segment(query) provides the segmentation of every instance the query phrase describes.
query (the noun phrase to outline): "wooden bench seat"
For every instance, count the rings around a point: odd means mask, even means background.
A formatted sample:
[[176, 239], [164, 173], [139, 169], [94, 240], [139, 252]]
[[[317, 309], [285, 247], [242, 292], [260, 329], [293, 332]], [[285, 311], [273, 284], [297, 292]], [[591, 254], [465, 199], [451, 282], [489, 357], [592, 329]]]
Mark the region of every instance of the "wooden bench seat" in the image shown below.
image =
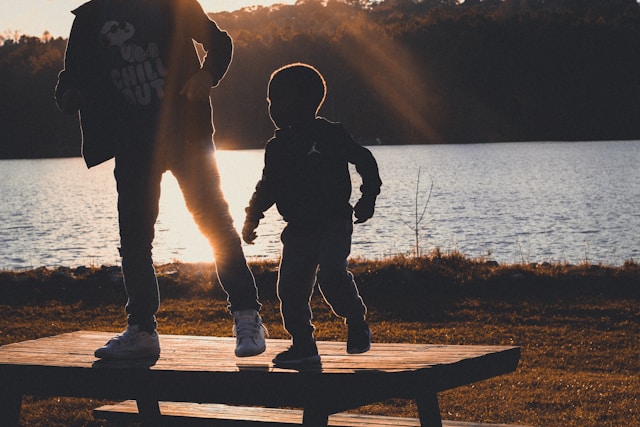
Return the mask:
[[[187, 426], [191, 427], [204, 426], [247, 427], [266, 426], [297, 426], [302, 425], [303, 411], [292, 409], [234, 406], [222, 404], [205, 404], [178, 402], [160, 402], [160, 408], [163, 418], [163, 425], [172, 426]], [[351, 413], [340, 413], [329, 416], [329, 427], [420, 427], [420, 422], [418, 418], [366, 415]], [[112, 405], [104, 405], [94, 410], [94, 418], [111, 421], [119, 425], [139, 421], [136, 402], [132, 399]], [[496, 424], [450, 421], [442, 420], [442, 427], [517, 427], [504, 424]]]

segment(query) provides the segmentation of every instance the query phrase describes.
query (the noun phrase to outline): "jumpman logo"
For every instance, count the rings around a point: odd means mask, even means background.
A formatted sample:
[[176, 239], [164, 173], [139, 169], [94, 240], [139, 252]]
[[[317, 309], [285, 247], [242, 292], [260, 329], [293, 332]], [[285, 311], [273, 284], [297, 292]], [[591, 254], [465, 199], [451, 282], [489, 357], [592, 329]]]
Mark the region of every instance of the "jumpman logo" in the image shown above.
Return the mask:
[[316, 142], [314, 141], [313, 145], [310, 150], [307, 154], [308, 155], [317, 154], [321, 154], [320, 151], [317, 150], [316, 146]]

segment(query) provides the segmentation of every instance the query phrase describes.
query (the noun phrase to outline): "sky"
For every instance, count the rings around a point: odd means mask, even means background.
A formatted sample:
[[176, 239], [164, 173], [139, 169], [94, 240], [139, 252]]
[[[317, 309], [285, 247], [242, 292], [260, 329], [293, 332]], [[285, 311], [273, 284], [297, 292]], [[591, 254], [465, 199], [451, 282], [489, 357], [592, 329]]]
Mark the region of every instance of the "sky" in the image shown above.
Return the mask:
[[[54, 37], [67, 37], [69, 33], [73, 19], [71, 11], [87, 0], [1, 0], [0, 11], [0, 34], [7, 32], [24, 34], [39, 37], [47, 30]], [[257, 5], [268, 6], [275, 3], [288, 4], [293, 4], [296, 0], [198, 0], [206, 12], [234, 11], [247, 6]]]

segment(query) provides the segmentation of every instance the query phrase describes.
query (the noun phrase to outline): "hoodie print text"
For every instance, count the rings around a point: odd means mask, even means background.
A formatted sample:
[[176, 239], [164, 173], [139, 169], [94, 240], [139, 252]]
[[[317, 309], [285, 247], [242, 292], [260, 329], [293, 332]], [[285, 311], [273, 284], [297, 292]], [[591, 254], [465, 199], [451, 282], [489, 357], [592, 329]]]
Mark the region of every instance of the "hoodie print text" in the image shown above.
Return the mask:
[[131, 23], [112, 20], [105, 22], [101, 30], [101, 41], [104, 48], [117, 50], [121, 62], [111, 70], [111, 81], [130, 104], [136, 106], [147, 106], [164, 98], [165, 78], [167, 74], [167, 70], [162, 60], [158, 43], [151, 42], [145, 47], [139, 45], [131, 40], [135, 33], [135, 28]]

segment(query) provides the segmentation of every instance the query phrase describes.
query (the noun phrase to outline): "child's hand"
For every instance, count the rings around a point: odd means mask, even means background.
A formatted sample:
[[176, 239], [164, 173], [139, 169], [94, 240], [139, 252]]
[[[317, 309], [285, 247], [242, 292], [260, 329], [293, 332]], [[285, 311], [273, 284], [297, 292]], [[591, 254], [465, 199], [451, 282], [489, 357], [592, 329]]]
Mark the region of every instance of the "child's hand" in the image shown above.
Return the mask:
[[253, 244], [257, 236], [256, 230], [260, 221], [255, 220], [251, 220], [247, 218], [244, 223], [242, 231], [242, 237], [245, 243], [249, 244]]
[[181, 89], [180, 94], [186, 96], [189, 101], [204, 101], [208, 99], [211, 88], [213, 85], [213, 77], [209, 71], [201, 69], [192, 76]]
[[356, 204], [354, 208], [354, 212], [356, 219], [355, 224], [359, 224], [365, 222], [372, 217], [374, 213], [375, 203], [375, 197], [371, 198], [371, 197], [362, 196]]
[[63, 94], [60, 100], [60, 107], [63, 113], [68, 114], [74, 113], [79, 110], [82, 106], [84, 102], [84, 98], [81, 93], [81, 92], [75, 89], [67, 89]]

